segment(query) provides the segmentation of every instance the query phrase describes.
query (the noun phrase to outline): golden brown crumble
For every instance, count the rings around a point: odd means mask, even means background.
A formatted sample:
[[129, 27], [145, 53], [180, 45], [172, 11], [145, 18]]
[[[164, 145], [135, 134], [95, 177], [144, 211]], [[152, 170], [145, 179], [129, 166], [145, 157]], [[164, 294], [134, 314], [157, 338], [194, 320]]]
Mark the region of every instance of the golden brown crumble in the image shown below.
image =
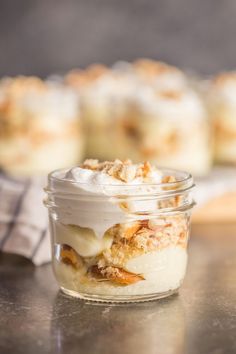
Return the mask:
[[132, 161], [128, 159], [122, 162], [121, 160], [117, 159], [111, 163], [110, 161], [100, 162], [98, 160], [88, 159], [83, 162], [80, 166], [82, 168], [89, 169], [95, 171], [100, 171], [106, 173], [111, 176], [123, 182], [129, 183], [138, 177], [145, 178], [149, 177], [156, 168], [152, 166], [149, 162], [147, 162], [136, 164], [132, 164]]
[[181, 246], [185, 248], [187, 244], [188, 232], [188, 220], [185, 216], [179, 215], [166, 218], [156, 218], [123, 224], [118, 224], [114, 226], [107, 231], [113, 238], [113, 243], [111, 248], [104, 251], [102, 255], [99, 258], [99, 262], [100, 266], [111, 265], [115, 265], [120, 267], [124, 266], [128, 259], [139, 255], [171, 246]]

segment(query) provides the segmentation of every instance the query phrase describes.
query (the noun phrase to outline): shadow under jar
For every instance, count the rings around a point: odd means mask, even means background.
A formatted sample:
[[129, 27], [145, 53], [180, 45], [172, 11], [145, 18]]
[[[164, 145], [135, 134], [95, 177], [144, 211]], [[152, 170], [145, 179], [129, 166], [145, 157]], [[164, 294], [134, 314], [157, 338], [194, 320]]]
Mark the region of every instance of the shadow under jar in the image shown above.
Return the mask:
[[[161, 169], [162, 173], [167, 182], [158, 184], [120, 185], [97, 185], [96, 194], [92, 191], [89, 184], [81, 183], [65, 178], [67, 170], [59, 170], [51, 173], [48, 179], [47, 196], [45, 203], [49, 211], [50, 227], [52, 247], [52, 261], [54, 273], [58, 283], [63, 292], [76, 297], [91, 300], [113, 302], [134, 302], [152, 300], [162, 298], [177, 292], [184, 278], [187, 264], [187, 246], [189, 235], [191, 209], [195, 205], [190, 192], [194, 185], [190, 174], [173, 170]], [[167, 176], [174, 176], [174, 181]]]

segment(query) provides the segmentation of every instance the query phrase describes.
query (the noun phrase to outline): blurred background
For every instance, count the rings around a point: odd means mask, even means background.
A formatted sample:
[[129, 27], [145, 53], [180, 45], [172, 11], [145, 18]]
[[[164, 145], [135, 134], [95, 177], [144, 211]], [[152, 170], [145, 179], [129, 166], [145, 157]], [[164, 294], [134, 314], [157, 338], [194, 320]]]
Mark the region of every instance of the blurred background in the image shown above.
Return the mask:
[[11, 0], [0, 0], [0, 76], [21, 74], [30, 75], [34, 74], [44, 77], [52, 73], [64, 72], [74, 67], [83, 66], [96, 62], [101, 62], [105, 64], [111, 64], [120, 59], [131, 61], [139, 57], [147, 57], [166, 61], [171, 64], [203, 74], [211, 74], [216, 72], [235, 68], [236, 48], [234, 44], [236, 33], [236, 2], [232, 0], [221, 1], [217, 0], [129, 0], [125, 1], [107, 0], [23, 0], [19, 1]]

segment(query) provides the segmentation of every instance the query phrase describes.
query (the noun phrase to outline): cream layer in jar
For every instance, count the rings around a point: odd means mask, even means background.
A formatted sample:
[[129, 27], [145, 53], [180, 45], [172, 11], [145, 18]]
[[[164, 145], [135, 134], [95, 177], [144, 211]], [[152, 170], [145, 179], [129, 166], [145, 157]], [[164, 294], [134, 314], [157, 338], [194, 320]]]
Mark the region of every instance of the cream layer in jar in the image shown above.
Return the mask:
[[215, 160], [222, 163], [236, 163], [236, 72], [229, 72], [220, 74], [211, 82], [208, 88], [208, 102], [209, 110], [214, 129], [215, 136], [214, 137], [214, 146]]
[[[181, 284], [185, 274], [187, 259], [187, 245], [189, 229], [189, 210], [192, 205], [187, 192], [192, 186], [191, 177], [177, 178], [152, 166], [148, 163], [132, 164], [130, 160], [99, 163], [97, 160], [86, 160], [81, 166], [65, 171], [58, 171], [49, 177], [48, 198], [46, 204], [49, 208], [53, 253], [53, 266], [56, 278], [61, 288], [67, 293], [84, 298], [95, 298], [102, 301], [132, 301], [138, 298], [162, 297], [176, 291]], [[188, 186], [184, 188], [185, 192], [181, 189], [187, 181]], [[164, 193], [164, 198], [160, 197]]]
[[17, 77], [3, 79], [0, 83], [0, 166], [8, 172], [26, 175], [47, 173], [52, 169], [70, 166], [82, 160], [84, 140], [81, 123], [79, 102], [78, 95], [71, 89], [59, 83], [50, 81], [43, 81], [34, 77]]

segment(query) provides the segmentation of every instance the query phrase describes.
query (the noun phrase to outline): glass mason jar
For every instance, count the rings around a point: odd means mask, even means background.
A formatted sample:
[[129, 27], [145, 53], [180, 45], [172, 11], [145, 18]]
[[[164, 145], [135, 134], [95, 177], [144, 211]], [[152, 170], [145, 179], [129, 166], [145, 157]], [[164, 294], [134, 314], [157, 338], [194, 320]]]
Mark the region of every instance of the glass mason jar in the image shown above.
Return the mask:
[[92, 193], [89, 185], [64, 178], [66, 170], [58, 170], [51, 173], [48, 178], [48, 185], [46, 189], [47, 197], [44, 202], [49, 211], [50, 226], [52, 249], [52, 263], [55, 276], [60, 287], [64, 293], [80, 298], [97, 301], [118, 302], [134, 302], [152, 300], [162, 298], [177, 292], [185, 276], [187, 260], [187, 246], [189, 235], [190, 215], [194, 202], [191, 195], [191, 191], [194, 186], [192, 176], [187, 173], [174, 170], [162, 169], [165, 183], [133, 185], [124, 184], [120, 185], [98, 185], [100, 193]]

